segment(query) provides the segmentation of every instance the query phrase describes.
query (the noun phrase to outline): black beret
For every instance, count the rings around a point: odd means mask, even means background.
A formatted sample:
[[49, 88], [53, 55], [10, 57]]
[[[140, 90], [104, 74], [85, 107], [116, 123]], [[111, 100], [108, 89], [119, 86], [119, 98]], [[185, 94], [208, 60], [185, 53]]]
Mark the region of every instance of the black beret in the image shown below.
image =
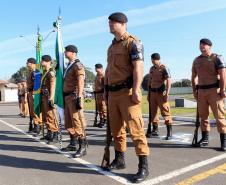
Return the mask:
[[72, 45], [69, 45], [65, 47], [65, 51], [76, 53], [78, 53], [78, 50], [76, 46]]
[[33, 58], [28, 58], [27, 61], [27, 63], [30, 63], [35, 64], [36, 62], [37, 61]]
[[51, 62], [52, 60], [51, 56], [47, 55], [43, 55], [42, 58], [43, 61], [47, 62]]
[[127, 23], [128, 21], [128, 20], [126, 16], [126, 15], [120, 12], [114, 12], [116, 13], [112, 13], [108, 18], [110, 20], [122, 23]]
[[208, 38], [204, 38], [200, 40], [200, 44], [205, 44], [211, 46], [212, 46], [212, 44], [211, 40], [207, 39]]
[[103, 65], [99, 63], [97, 64], [95, 64], [95, 68], [103, 68]]
[[160, 56], [159, 53], [154, 53], [151, 55], [151, 59], [158, 60], [160, 60]]

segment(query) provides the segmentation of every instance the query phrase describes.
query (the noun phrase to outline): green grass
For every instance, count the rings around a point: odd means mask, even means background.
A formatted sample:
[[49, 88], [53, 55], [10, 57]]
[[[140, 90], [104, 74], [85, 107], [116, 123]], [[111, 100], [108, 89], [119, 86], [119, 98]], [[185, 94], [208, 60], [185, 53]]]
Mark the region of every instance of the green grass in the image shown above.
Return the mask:
[[[171, 112], [172, 116], [180, 116], [191, 117], [195, 117], [196, 113], [196, 109], [194, 108], [189, 108], [175, 107], [175, 101], [173, 100], [170, 101]], [[142, 113], [147, 114], [148, 114], [148, 102], [146, 96], [147, 95], [143, 95], [142, 102]], [[85, 102], [84, 105], [85, 110], [94, 110], [95, 108], [95, 102], [93, 98], [91, 101], [92, 102]], [[188, 99], [194, 99], [192, 94], [191, 96], [190, 94], [188, 95], [183, 95]], [[211, 118], [213, 118], [213, 114], [211, 112], [210, 117]], [[225, 115], [226, 117], [226, 112]]]

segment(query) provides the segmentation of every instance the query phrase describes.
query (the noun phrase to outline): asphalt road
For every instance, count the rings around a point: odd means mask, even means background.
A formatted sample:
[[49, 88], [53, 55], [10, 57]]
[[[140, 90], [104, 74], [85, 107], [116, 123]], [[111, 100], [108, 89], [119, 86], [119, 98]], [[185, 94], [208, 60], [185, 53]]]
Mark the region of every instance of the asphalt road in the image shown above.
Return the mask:
[[[29, 119], [17, 116], [19, 107], [15, 104], [0, 104], [0, 185], [91, 185], [111, 185], [130, 184], [131, 176], [137, 172], [137, 168], [138, 160], [135, 154], [133, 144], [128, 135], [128, 142], [126, 154], [126, 162], [127, 168], [123, 170], [110, 172], [102, 171], [99, 167], [104, 153], [105, 137], [105, 129], [96, 128], [92, 127], [94, 114], [86, 114], [86, 118], [88, 125], [86, 129], [89, 142], [88, 154], [80, 159], [73, 159], [70, 154], [59, 152], [59, 143], [53, 145], [49, 145], [26, 133]], [[181, 184], [214, 185], [226, 185], [226, 152], [217, 151], [220, 145], [219, 136], [215, 127], [211, 127], [210, 140], [210, 145], [206, 148], [192, 148], [190, 145], [193, 135], [194, 127], [194, 123], [190, 123], [174, 122], [173, 133], [173, 140], [166, 142], [163, 138], [167, 132], [165, 126], [161, 123], [160, 131], [161, 137], [148, 139], [151, 154], [148, 158], [149, 163], [150, 175], [146, 181], [140, 184], [147, 185], [155, 184], [168, 185]], [[63, 129], [63, 144], [65, 147], [68, 143], [67, 139], [69, 138]], [[111, 160], [114, 156], [113, 147], [111, 147]]]

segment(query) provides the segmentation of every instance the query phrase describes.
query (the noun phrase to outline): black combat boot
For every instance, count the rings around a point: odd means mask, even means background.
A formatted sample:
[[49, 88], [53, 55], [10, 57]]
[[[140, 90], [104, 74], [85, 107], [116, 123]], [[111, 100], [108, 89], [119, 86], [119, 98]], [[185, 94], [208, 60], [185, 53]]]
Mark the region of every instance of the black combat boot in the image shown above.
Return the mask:
[[220, 136], [221, 146], [221, 151], [226, 151], [226, 133], [222, 134], [221, 132]]
[[151, 138], [152, 133], [151, 130], [151, 124], [149, 122], [147, 132], [146, 131], [146, 136], [147, 138]]
[[86, 149], [88, 144], [87, 145], [87, 141], [86, 138], [78, 138], [79, 148], [76, 153], [75, 153], [73, 157], [76, 158], [78, 158], [86, 155], [87, 153]]
[[46, 135], [45, 135], [43, 139], [43, 137], [39, 139], [42, 140], [46, 140], [51, 141], [53, 137], [53, 133], [49, 130], [48, 130]]
[[198, 143], [198, 147], [208, 146], [209, 140], [209, 132], [207, 131], [202, 131], [202, 137], [200, 141]]
[[172, 139], [172, 125], [166, 125], [167, 129], [167, 135], [165, 139], [165, 140], [169, 140]]
[[71, 135], [70, 136], [70, 142], [68, 146], [64, 148], [62, 148], [62, 151], [67, 152], [72, 151], [76, 152], [77, 150], [77, 138], [75, 136]]
[[58, 132], [53, 132], [53, 134], [51, 142], [58, 142]]
[[158, 130], [158, 125], [153, 125], [153, 129], [151, 133], [151, 136], [156, 137], [160, 136], [159, 135]]
[[148, 156], [142, 155], [140, 156], [139, 157], [138, 171], [137, 173], [133, 178], [133, 182], [135, 183], [139, 183], [145, 180], [149, 174], [148, 166], [147, 157]]
[[99, 128], [103, 128], [105, 125], [107, 121], [106, 119], [101, 119], [99, 124], [98, 125]]
[[41, 129], [40, 130], [40, 125], [38, 124], [34, 124], [33, 132], [37, 134], [39, 134]]
[[29, 123], [28, 133], [31, 133], [33, 130], [33, 122], [31, 120]]
[[110, 170], [117, 169], [117, 170], [121, 169], [125, 169], [126, 168], [124, 156], [124, 152], [116, 151], [115, 149], [115, 158], [110, 165]]

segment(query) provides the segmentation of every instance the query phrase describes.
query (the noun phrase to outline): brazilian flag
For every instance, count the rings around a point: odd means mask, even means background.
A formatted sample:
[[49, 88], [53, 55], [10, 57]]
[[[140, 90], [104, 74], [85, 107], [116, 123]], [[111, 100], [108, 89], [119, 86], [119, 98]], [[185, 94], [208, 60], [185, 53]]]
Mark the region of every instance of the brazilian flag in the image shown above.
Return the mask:
[[38, 32], [38, 37], [36, 45], [36, 68], [34, 76], [34, 111], [37, 116], [40, 116], [41, 110], [41, 86], [42, 68], [41, 63], [42, 51], [42, 47], [41, 49], [43, 39], [41, 35]]

